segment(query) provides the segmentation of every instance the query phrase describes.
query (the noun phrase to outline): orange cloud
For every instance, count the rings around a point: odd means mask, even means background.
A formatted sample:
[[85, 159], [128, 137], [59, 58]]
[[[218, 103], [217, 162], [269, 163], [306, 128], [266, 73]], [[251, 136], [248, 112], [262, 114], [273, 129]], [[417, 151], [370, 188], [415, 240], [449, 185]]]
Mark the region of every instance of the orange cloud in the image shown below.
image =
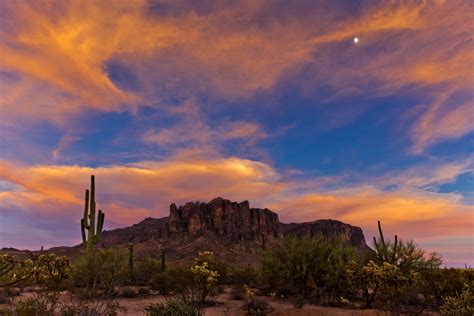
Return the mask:
[[[103, 202], [100, 207], [116, 214], [119, 219], [133, 217], [135, 221], [140, 220], [144, 214], [136, 214], [132, 211], [141, 205], [146, 207], [149, 215], [153, 214], [162, 216], [167, 215], [167, 207], [172, 202], [183, 202], [196, 199], [209, 200], [218, 195], [229, 197], [237, 200], [262, 196], [275, 193], [284, 189], [285, 185], [277, 182], [277, 175], [272, 168], [262, 163], [235, 158], [207, 161], [174, 161], [160, 163], [152, 162], [144, 162], [126, 166], [115, 166], [94, 168], [75, 166], [43, 166], [23, 167], [8, 163], [0, 163], [0, 177], [11, 183], [17, 184], [33, 194], [26, 197], [18, 192], [12, 192], [15, 197], [30, 200], [34, 197], [43, 197], [54, 203], [55, 200], [77, 206], [70, 211], [80, 210], [82, 203], [84, 191], [90, 174], [97, 175], [98, 199]], [[127, 221], [119, 224], [128, 224], [131, 222]]]
[[474, 104], [473, 100], [462, 101], [458, 104], [454, 104], [441, 100], [432, 105], [420, 118], [417, 123], [412, 129], [412, 133], [415, 143], [412, 149], [412, 153], [419, 154], [427, 147], [439, 141], [449, 139], [455, 139], [468, 134], [473, 131], [474, 113], [473, 115]]
[[461, 197], [453, 194], [430, 193], [411, 189], [401, 189], [394, 191], [382, 191], [373, 187], [364, 187], [356, 189], [350, 189], [330, 192], [325, 194], [306, 194], [298, 196], [293, 196], [274, 203], [274, 209], [279, 210], [281, 215], [289, 220], [294, 221], [303, 219], [308, 221], [316, 218], [334, 218], [353, 223], [357, 223], [366, 227], [374, 224], [377, 219], [382, 220], [386, 225], [402, 227], [406, 223], [411, 222], [430, 221], [441, 222], [449, 218], [458, 218], [464, 230], [460, 230], [460, 225], [453, 225], [449, 231], [444, 234], [455, 233], [465, 233], [470, 230], [470, 223], [465, 221], [469, 214], [470, 206], [462, 206]]
[[84, 190], [89, 185], [88, 181], [91, 174], [96, 174], [98, 206], [108, 214], [108, 228], [133, 224], [146, 217], [159, 217], [168, 215], [168, 206], [171, 202], [182, 203], [195, 200], [207, 201], [217, 196], [221, 196], [235, 200], [249, 199], [252, 205], [259, 207], [268, 207], [278, 212], [282, 221], [309, 221], [325, 218], [337, 219], [362, 227], [369, 243], [371, 236], [375, 235], [376, 221], [381, 220], [388, 235], [398, 234], [403, 239], [414, 239], [423, 243], [434, 238], [447, 239], [458, 236], [472, 236], [473, 217], [472, 206], [463, 205], [460, 196], [453, 194], [434, 193], [408, 187], [387, 191], [371, 186], [325, 191], [317, 186], [317, 182], [286, 181], [283, 176], [264, 163], [236, 158], [225, 158], [206, 160], [179, 160], [175, 157], [161, 162], [143, 162], [127, 165], [116, 165], [93, 168], [77, 166], [48, 165], [22, 166], [5, 161], [0, 164], [0, 178], [8, 183], [15, 184], [19, 189], [1, 192], [0, 197], [2, 208], [0, 215], [7, 218], [15, 210], [22, 210], [21, 220], [57, 218], [65, 222], [81, 216]]
[[447, 162], [441, 162], [434, 160], [424, 164], [404, 169], [403, 171], [398, 171], [388, 172], [372, 178], [367, 178], [364, 174], [365, 182], [373, 185], [386, 186], [393, 185], [424, 189], [446, 183], [454, 182], [459, 175], [467, 173], [472, 173], [474, 170], [474, 160], [470, 157], [463, 160]]
[[[314, 87], [323, 83], [332, 87], [335, 94], [369, 93], [359, 85], [371, 86], [370, 95], [394, 94], [405, 86], [434, 88], [427, 96], [439, 100], [425, 107], [421, 116], [412, 128], [413, 152], [418, 153], [437, 141], [460, 137], [472, 131], [468, 118], [471, 101], [453, 105], [436, 98], [440, 91], [452, 96], [461, 91], [469, 91], [473, 77], [469, 65], [473, 65], [471, 9], [468, 1], [405, 2], [401, 4], [385, 3], [363, 7], [358, 15], [352, 15], [328, 4], [323, 10], [311, 10], [309, 14], [285, 15], [280, 19], [282, 7], [263, 1], [241, 1], [225, 6], [216, 4], [202, 14], [193, 6], [169, 5], [173, 14], [155, 13], [147, 0], [110, 3], [101, 1], [68, 1], [53, 5], [48, 2], [8, 2], [1, 4], [6, 16], [1, 33], [0, 46], [1, 55], [0, 68], [20, 74], [23, 80], [9, 84], [8, 91], [0, 100], [2, 114], [38, 118], [64, 123], [64, 117], [91, 108], [102, 111], [132, 110], [139, 104], [154, 105], [170, 94], [189, 98], [201, 93], [232, 99], [250, 96], [263, 89], [272, 89], [279, 80], [307, 64], [315, 64], [314, 73], [308, 82], [301, 82], [302, 90], [314, 91]], [[110, 77], [106, 64], [113, 59], [130, 66], [140, 85], [140, 91], [133, 92], [118, 86]], [[353, 36], [360, 36], [359, 44], [341, 48], [338, 44], [350, 41]], [[273, 20], [268, 21], [262, 17], [262, 12], [278, 11]], [[162, 133], [158, 139], [170, 137]]]
[[283, 220], [292, 222], [309, 221], [321, 218], [329, 218], [336, 219], [362, 227], [369, 246], [373, 236], [378, 236], [376, 221], [381, 220], [386, 238], [392, 239], [395, 234], [403, 240], [414, 240], [421, 246], [430, 251], [435, 251], [445, 256], [444, 263], [448, 266], [463, 266], [467, 264], [472, 265], [474, 261], [474, 254], [472, 250], [472, 244], [474, 221], [474, 206], [463, 205], [460, 196], [453, 194], [430, 193], [423, 191], [405, 188], [389, 192], [383, 191], [370, 186], [362, 188], [290, 196], [284, 199], [277, 199], [270, 204], [270, 208], [277, 211]]

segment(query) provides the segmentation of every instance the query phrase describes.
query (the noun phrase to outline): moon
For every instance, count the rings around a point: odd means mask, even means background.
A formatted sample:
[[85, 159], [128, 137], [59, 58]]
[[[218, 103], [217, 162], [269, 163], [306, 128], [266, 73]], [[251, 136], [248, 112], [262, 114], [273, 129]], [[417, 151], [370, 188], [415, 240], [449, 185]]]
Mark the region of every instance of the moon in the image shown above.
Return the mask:
[[354, 43], [358, 43], [359, 42], [359, 38], [358, 37], [354, 37], [353, 40]]

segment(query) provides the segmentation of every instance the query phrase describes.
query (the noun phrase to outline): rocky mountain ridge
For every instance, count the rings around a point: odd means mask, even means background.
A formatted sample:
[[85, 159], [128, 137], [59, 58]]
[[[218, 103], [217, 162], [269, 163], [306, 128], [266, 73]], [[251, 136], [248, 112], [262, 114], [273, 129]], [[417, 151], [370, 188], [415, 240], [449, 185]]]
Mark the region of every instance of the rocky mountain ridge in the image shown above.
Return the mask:
[[102, 236], [101, 247], [116, 247], [131, 244], [138, 245], [137, 249], [152, 253], [157, 251], [149, 249], [166, 248], [173, 258], [178, 260], [183, 258], [183, 253], [196, 253], [201, 250], [212, 250], [226, 258], [238, 254], [241, 259], [249, 255], [252, 256], [261, 252], [265, 247], [273, 245], [286, 236], [291, 235], [316, 235], [321, 234], [327, 238], [336, 237], [341, 238], [351, 245], [362, 250], [368, 249], [363, 233], [361, 228], [353, 226], [334, 220], [317, 220], [312, 222], [287, 224], [280, 222], [277, 214], [267, 209], [251, 208], [248, 201], [236, 202], [221, 198], [217, 198], [207, 203], [201, 202], [190, 202], [178, 207], [174, 204], [170, 205], [169, 217], [159, 218], [148, 218], [133, 226], [104, 232]]
[[[137, 257], [159, 257], [164, 248], [167, 254], [167, 259], [171, 262], [186, 262], [192, 260], [199, 251], [208, 250], [214, 251], [217, 257], [230, 263], [238, 265], [256, 264], [259, 260], [260, 254], [263, 250], [276, 244], [286, 236], [322, 235], [327, 238], [338, 237], [362, 251], [369, 249], [367, 245], [361, 228], [334, 220], [316, 220], [312, 222], [298, 223], [281, 223], [277, 214], [266, 208], [251, 208], [248, 201], [236, 202], [221, 198], [217, 198], [207, 203], [201, 202], [189, 202], [178, 207], [174, 204], [170, 205], [169, 217], [159, 218], [147, 218], [140, 222], [131, 226], [102, 232], [100, 248], [125, 248], [133, 244]], [[83, 251], [83, 245], [78, 245], [73, 247], [58, 247], [48, 251], [74, 256]]]

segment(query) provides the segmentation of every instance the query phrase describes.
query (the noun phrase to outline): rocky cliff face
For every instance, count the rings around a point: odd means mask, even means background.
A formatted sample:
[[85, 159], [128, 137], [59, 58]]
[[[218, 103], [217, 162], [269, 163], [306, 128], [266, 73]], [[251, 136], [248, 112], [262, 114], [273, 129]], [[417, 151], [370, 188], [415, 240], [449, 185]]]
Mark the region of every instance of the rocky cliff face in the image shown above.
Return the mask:
[[[208, 203], [190, 202], [178, 207], [171, 203], [169, 217], [159, 218], [148, 218], [132, 226], [103, 232], [99, 247], [126, 249], [130, 244], [134, 244], [136, 257], [150, 257], [158, 259], [163, 249], [166, 253], [166, 260], [170, 263], [184, 264], [191, 263], [200, 251], [206, 250], [213, 251], [218, 259], [228, 264], [240, 266], [259, 265], [261, 251], [277, 245], [284, 236], [322, 235], [328, 238], [337, 236], [363, 251], [368, 250], [362, 230], [358, 227], [333, 220], [317, 220], [313, 222], [284, 224], [280, 222], [277, 214], [267, 209], [251, 208], [247, 200], [239, 203], [220, 198], [216, 198]], [[48, 251], [73, 257], [84, 251], [83, 244], [72, 247], [59, 247], [53, 248]], [[30, 252], [16, 250], [26, 256], [31, 255]], [[14, 250], [3, 249], [7, 253]]]
[[299, 236], [308, 235], [312, 236], [321, 235], [327, 238], [336, 237], [340, 238], [346, 241], [350, 244], [358, 248], [363, 250], [368, 248], [361, 228], [347, 224], [334, 220], [317, 220], [312, 222], [300, 223], [283, 224], [283, 232], [284, 236], [292, 235]]
[[263, 235], [269, 236], [277, 238], [281, 234], [280, 223], [278, 219], [278, 215], [267, 209], [250, 208], [248, 200], [238, 203], [220, 198], [216, 198], [208, 203], [190, 202], [178, 208], [173, 203], [170, 207], [169, 226], [171, 235], [180, 234], [195, 236], [214, 234], [218, 236], [223, 236], [236, 242], [243, 241], [248, 241], [258, 239]]
[[297, 223], [285, 224], [280, 222], [277, 214], [267, 209], [251, 208], [248, 201], [237, 203], [221, 198], [216, 198], [208, 203], [196, 202], [190, 202], [178, 207], [171, 203], [169, 217], [157, 219], [148, 218], [130, 227], [104, 232], [102, 246], [108, 247], [132, 243], [142, 243], [153, 241], [162, 244], [169, 244], [190, 243], [196, 240], [212, 240], [218, 243], [237, 246], [242, 244], [248, 250], [253, 247], [259, 247], [289, 235], [314, 235], [321, 234], [327, 238], [338, 236], [352, 245], [361, 249], [367, 249], [362, 229], [334, 220], [319, 220], [307, 223]]

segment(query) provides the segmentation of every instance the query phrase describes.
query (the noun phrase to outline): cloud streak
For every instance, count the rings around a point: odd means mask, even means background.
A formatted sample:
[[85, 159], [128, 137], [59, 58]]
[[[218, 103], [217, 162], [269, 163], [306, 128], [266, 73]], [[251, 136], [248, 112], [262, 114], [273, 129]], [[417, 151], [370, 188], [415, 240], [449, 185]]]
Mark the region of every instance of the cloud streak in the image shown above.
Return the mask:
[[[421, 114], [411, 128], [412, 152], [418, 154], [436, 142], [458, 138], [471, 132], [470, 119], [472, 72], [465, 66], [473, 63], [469, 2], [460, 1], [408, 2], [402, 4], [385, 3], [363, 6], [351, 15], [343, 9], [327, 4], [320, 9], [299, 7], [295, 4], [286, 7], [264, 1], [238, 1], [230, 5], [196, 5], [181, 3], [157, 5], [147, 1], [117, 2], [112, 6], [98, 0], [85, 4], [80, 1], [69, 1], [56, 4], [26, 2], [3, 2], [4, 17], [0, 45], [2, 56], [1, 68], [19, 75], [23, 79], [10, 85], [13, 95], [2, 100], [4, 114], [26, 115], [58, 122], [63, 114], [67, 116], [88, 109], [103, 111], [134, 110], [140, 104], [160, 103], [171, 95], [187, 98], [202, 94], [233, 99], [251, 96], [260, 90], [271, 90], [290, 73], [298, 72], [299, 67], [308, 67], [313, 72], [309, 82], [302, 82], [301, 86], [330, 85], [334, 94], [360, 94], [362, 85], [372, 85], [372, 95], [394, 94], [408, 86], [419, 89], [429, 89], [424, 105], [420, 105]], [[125, 81], [132, 74], [139, 88], [132, 92], [115, 80], [107, 66], [111, 61], [130, 70], [120, 74]], [[49, 103], [58, 104], [50, 107], [41, 107], [37, 100], [50, 98], [55, 95]], [[362, 39], [355, 48], [351, 43], [353, 35]]]
[[[3, 232], [22, 246], [40, 239], [56, 244], [49, 231], [54, 223], [71, 228], [76, 223], [68, 217], [81, 207], [83, 190], [91, 173], [97, 174], [102, 208], [111, 213], [109, 227], [128, 225], [146, 216], [166, 215], [168, 203], [211, 199], [218, 195], [235, 200], [248, 199], [259, 206], [272, 206], [286, 220], [302, 221], [328, 216], [360, 225], [370, 233], [376, 218], [382, 218], [388, 230], [426, 241], [442, 233], [444, 238], [466, 238], [472, 225], [472, 210], [460, 193], [436, 193], [441, 186], [473, 172], [472, 157], [466, 153], [473, 130], [473, 42], [472, 5], [469, 1], [331, 2], [235, 1], [231, 2], [159, 1], [76, 1], [3, 1], [0, 6], [0, 144], [6, 157], [0, 164], [1, 191]], [[382, 144], [383, 126], [397, 131], [383, 140], [383, 147], [395, 143], [394, 155], [372, 160], [376, 165], [358, 171], [357, 161], [347, 170], [352, 158], [377, 153], [347, 142], [345, 150], [334, 150], [342, 139], [351, 138], [353, 122], [357, 132], [353, 139], [361, 138], [371, 125], [380, 125], [364, 144]], [[14, 233], [10, 228], [18, 223], [35, 231], [30, 240]], [[449, 155], [438, 148], [452, 144]], [[343, 157], [329, 157], [332, 149]], [[360, 39], [356, 45], [351, 39], [356, 36]], [[326, 163], [316, 162], [323, 155]]]
[[[56, 221], [73, 229], [76, 225], [75, 215], [79, 219], [83, 200], [83, 189], [87, 187], [90, 174], [96, 174], [98, 206], [108, 213], [108, 228], [133, 224], [146, 217], [168, 216], [168, 205], [173, 202], [180, 203], [195, 200], [207, 201], [217, 196], [221, 196], [235, 200], [249, 199], [253, 205], [270, 208], [278, 212], [283, 221], [310, 221], [323, 218], [333, 218], [364, 227], [368, 238], [375, 232], [375, 221], [380, 218], [389, 233], [396, 233], [406, 239], [414, 238], [420, 241], [436, 238], [450, 238], [454, 236], [470, 236], [473, 223], [472, 207], [463, 205], [459, 195], [428, 192], [404, 186], [388, 192], [373, 186], [361, 186], [337, 190], [329, 190], [306, 183], [289, 180], [264, 163], [236, 158], [224, 159], [187, 161], [171, 160], [159, 162], [142, 162], [124, 166], [117, 165], [94, 168], [74, 166], [51, 165], [28, 167], [5, 162], [0, 165], [0, 177], [9, 183], [13, 183], [22, 190], [6, 190], [1, 193], [2, 217], [9, 219], [19, 216], [14, 210], [19, 209], [22, 215], [44, 224], [28, 223], [36, 229], [44, 229], [43, 234], [47, 237], [48, 221]], [[77, 241], [79, 235], [64, 231], [64, 237], [49, 245], [60, 245], [64, 240]], [[29, 243], [15, 245], [39, 247], [38, 242], [30, 239]], [[2, 228], [11, 233], [8, 227]]]

